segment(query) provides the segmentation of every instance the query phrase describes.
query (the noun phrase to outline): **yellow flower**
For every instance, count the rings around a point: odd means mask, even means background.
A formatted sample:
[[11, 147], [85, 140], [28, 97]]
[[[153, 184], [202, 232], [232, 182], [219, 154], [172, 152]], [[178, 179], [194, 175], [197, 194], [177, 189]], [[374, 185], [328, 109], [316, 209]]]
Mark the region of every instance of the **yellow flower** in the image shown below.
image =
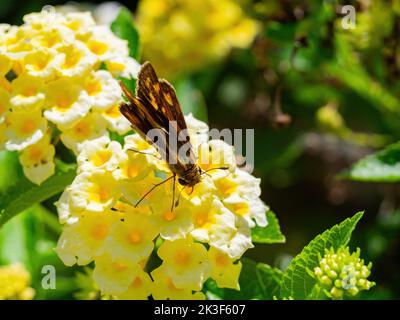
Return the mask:
[[110, 141], [107, 136], [103, 136], [89, 143], [85, 143], [77, 159], [78, 166], [79, 168], [79, 172], [85, 172], [99, 170], [104, 170], [113, 173], [114, 170], [117, 170], [121, 162], [127, 158], [126, 154], [122, 152], [122, 147], [118, 142], [114, 141]]
[[50, 6], [48, 10], [42, 10], [41, 12], [33, 13], [28, 14], [23, 17], [24, 25], [24, 26], [29, 27], [33, 30], [37, 31], [41, 31], [50, 27], [64, 23], [65, 19], [65, 17], [54, 12]]
[[241, 262], [234, 263], [236, 259], [230, 258], [227, 254], [215, 248], [211, 247], [208, 252], [210, 262], [212, 267], [211, 276], [217, 283], [218, 287], [223, 288], [230, 288], [238, 290], [240, 289], [238, 280], [242, 266]]
[[94, 20], [90, 12], [70, 12], [65, 14], [63, 24], [71, 30], [76, 34], [78, 38], [83, 38], [90, 32], [91, 28], [95, 26], [96, 25]]
[[[172, 209], [172, 201], [157, 201], [151, 204], [150, 205], [156, 222], [160, 227], [160, 235], [163, 239], [172, 241], [181, 238], [185, 238], [188, 233], [193, 230], [194, 226], [192, 220], [192, 210], [191, 205], [185, 198], [180, 198], [179, 206]], [[165, 190], [156, 190], [162, 193], [155, 197], [158, 197], [168, 199], [172, 199], [172, 192], [165, 194]], [[169, 190], [172, 190], [172, 185], [167, 183], [165, 187]]]
[[47, 121], [42, 116], [40, 110], [28, 112], [24, 111], [18, 111], [14, 110], [8, 114], [6, 120], [7, 128], [5, 134], [7, 140], [5, 144], [6, 149], [12, 151], [16, 150], [20, 151], [31, 145], [36, 143], [43, 137], [47, 129]]
[[[266, 207], [260, 199], [260, 181], [236, 167], [233, 148], [221, 141], [215, 140], [208, 142], [208, 126], [190, 116], [188, 123], [193, 144], [209, 163], [200, 164], [212, 169], [225, 166], [231, 170], [216, 169], [219, 173], [201, 176], [201, 181], [192, 188], [183, 188], [179, 181], [175, 181], [175, 196], [173, 180], [163, 181], [173, 176], [171, 170], [154, 147], [135, 133], [125, 137], [123, 146], [105, 135], [80, 145], [76, 150], [78, 157], [78, 175], [62, 195], [57, 204], [60, 221], [66, 225], [57, 249], [65, 264], [84, 263], [94, 260], [97, 269], [95, 279], [104, 294], [112, 295], [120, 299], [136, 298], [143, 299], [151, 295], [155, 299], [205, 299], [200, 291], [208, 277], [213, 277], [219, 286], [237, 289], [241, 265], [238, 260], [246, 250], [253, 247], [251, 239], [251, 228], [257, 224], [266, 226], [265, 211]], [[113, 221], [104, 233], [104, 239], [95, 243], [89, 241], [93, 229], [98, 230], [97, 225], [105, 214]], [[156, 270], [153, 263], [156, 251], [162, 262]], [[88, 212], [100, 218], [90, 220], [85, 218]], [[152, 284], [147, 271], [154, 280]]]
[[57, 67], [57, 71], [60, 77], [76, 77], [80, 78], [84, 76], [94, 69], [94, 67], [97, 61], [96, 57], [87, 49], [85, 45], [79, 42], [71, 44], [66, 44], [58, 48], [58, 51], [62, 60], [61, 64]]
[[235, 214], [246, 219], [250, 227], [254, 227], [256, 224], [262, 227], [266, 227], [267, 223], [265, 212], [267, 212], [268, 208], [261, 200], [259, 197], [261, 193], [260, 184], [260, 180], [254, 177], [245, 171], [236, 169], [232, 174], [214, 181], [224, 205]]
[[127, 41], [118, 38], [114, 36], [114, 35], [108, 26], [99, 26], [101, 25], [92, 27], [89, 37], [85, 40], [85, 44], [92, 54], [102, 61], [107, 61], [115, 55], [128, 57], [129, 53], [128, 52]]
[[207, 143], [209, 140], [209, 129], [208, 125], [204, 122], [197, 119], [191, 114], [193, 113], [189, 113], [189, 114], [185, 116], [185, 121], [187, 125], [191, 143], [195, 152], [197, 152], [199, 146], [203, 143]]
[[[233, 147], [229, 145], [225, 142], [221, 140], [212, 140], [207, 143], [203, 143], [199, 145], [198, 150], [198, 163], [202, 170], [205, 171], [211, 170], [207, 173], [214, 179], [217, 179], [226, 176], [236, 168], [236, 161]], [[224, 170], [216, 170], [216, 168], [228, 168]]]
[[62, 78], [50, 83], [46, 88], [46, 103], [45, 107], [49, 110], [44, 111], [44, 116], [50, 121], [58, 125], [60, 129], [64, 130], [72, 127], [84, 117], [87, 115], [90, 109], [90, 101], [86, 91], [85, 91], [73, 81], [66, 78]]
[[74, 209], [71, 203], [71, 197], [68, 188], [66, 188], [59, 198], [55, 203], [58, 213], [59, 221], [62, 225], [66, 223], [71, 224], [77, 221], [80, 213], [85, 210], [81, 209]]
[[32, 300], [35, 294], [34, 288], [29, 287], [30, 280], [30, 276], [26, 269], [25, 269], [23, 265], [17, 263], [10, 265], [4, 266], [0, 266], [0, 300], [8, 300], [6, 299], [15, 300]]
[[111, 131], [117, 132], [119, 135], [123, 135], [127, 133], [127, 132], [131, 130], [131, 125], [129, 121], [122, 115], [119, 109], [119, 105], [117, 104], [108, 108], [100, 113], [107, 123], [107, 128]]
[[200, 203], [202, 204], [191, 207], [192, 214], [192, 218], [194, 229], [190, 234], [198, 241], [207, 242], [210, 240], [210, 234], [215, 226], [217, 224], [221, 224], [227, 227], [233, 227], [235, 218], [232, 213], [227, 210], [219, 200], [212, 198], [208, 198]]
[[24, 173], [26, 177], [33, 182], [39, 185], [49, 177], [54, 174], [55, 170], [55, 166], [54, 161], [55, 150], [54, 146], [50, 142], [50, 135], [46, 135], [35, 144], [28, 147], [21, 152], [19, 159], [21, 164], [22, 164]]
[[119, 104], [122, 100], [121, 99], [122, 92], [119, 83], [112, 76], [108, 71], [104, 70], [100, 70], [93, 73], [85, 79], [84, 87], [89, 97], [92, 108], [97, 111], [104, 111], [114, 106]]
[[[137, 276], [144, 278], [141, 268], [138, 264], [130, 262], [126, 260], [118, 260], [112, 259], [109, 255], [105, 254], [96, 258], [96, 265], [93, 274], [93, 278], [103, 294], [117, 295], [122, 294], [127, 292]], [[145, 293], [146, 289], [144, 288], [143, 293]]]
[[89, 113], [86, 117], [82, 118], [70, 128], [63, 131], [60, 137], [62, 142], [76, 154], [77, 154], [81, 151], [85, 144], [89, 144], [98, 139], [108, 139], [109, 134], [106, 128], [106, 123], [100, 115], [96, 113]]
[[6, 115], [10, 107], [9, 98], [9, 92], [4, 89], [0, 87], [0, 124], [3, 123], [6, 117]]
[[121, 161], [119, 164], [119, 168], [114, 173], [115, 177], [126, 180], [127, 184], [126, 188], [129, 188], [129, 182], [135, 181], [135, 182], [143, 179], [147, 177], [150, 173], [152, 169], [149, 165], [147, 161], [146, 155], [133, 150], [129, 151], [124, 150], [125, 157], [121, 157]]
[[23, 68], [27, 74], [33, 77], [40, 78], [46, 80], [56, 77], [56, 69], [61, 65], [62, 61], [62, 56], [58, 54], [55, 50], [51, 49], [39, 49], [31, 52], [26, 55], [23, 62]]
[[131, 210], [123, 216], [124, 217], [114, 224], [111, 231], [111, 235], [107, 240], [105, 246], [113, 260], [117, 259], [121, 259], [137, 263], [149, 257], [154, 247], [153, 241], [159, 233], [159, 228], [155, 222], [146, 213], [141, 211], [142, 209]]
[[33, 48], [33, 44], [25, 40], [30, 38], [35, 32], [29, 28], [25, 26], [18, 27], [14, 26], [8, 26], [6, 31], [2, 38], [2, 43], [5, 48], [4, 53], [12, 60], [19, 60], [24, 58], [26, 54], [30, 52]]
[[0, 76], [4, 76], [11, 70], [13, 63], [11, 59], [4, 53], [3, 52], [4, 49], [0, 48]]
[[124, 293], [118, 295], [117, 298], [121, 300], [147, 300], [150, 295], [152, 291], [153, 287], [153, 283], [149, 275], [138, 267], [137, 273], [128, 288]]
[[74, 42], [75, 38], [75, 35], [71, 29], [70, 31], [67, 27], [63, 27], [60, 25], [54, 24], [56, 25], [45, 25], [40, 28], [35, 35], [31, 40], [32, 44], [35, 48], [44, 49], [56, 49], [63, 45], [63, 43], [67, 43]]
[[182, 0], [144, 0], [139, 3], [137, 20], [143, 46], [143, 56], [154, 64], [163, 76], [176, 76], [180, 73], [191, 71], [197, 69], [226, 55], [234, 47], [244, 48], [250, 45], [258, 30], [257, 22], [247, 17], [236, 0], [193, 0], [189, 2]]
[[85, 172], [77, 175], [73, 182], [69, 187], [70, 203], [73, 208], [79, 210], [86, 210], [96, 212], [101, 212], [112, 207], [116, 202], [120, 195], [120, 189], [116, 181], [110, 173], [101, 171], [95, 171], [91, 172]]
[[111, 72], [114, 77], [133, 78], [137, 78], [138, 73], [140, 69], [140, 65], [137, 61], [132, 58], [119, 55], [112, 54], [105, 63], [107, 70]]
[[[130, 130], [130, 124], [116, 109], [121, 100], [121, 90], [116, 78], [120, 76], [136, 77], [139, 64], [129, 56], [128, 42], [115, 37], [108, 25], [97, 26], [89, 12], [81, 13], [59, 13], [49, 7], [40, 12], [26, 15], [22, 26], [0, 25], [0, 124], [6, 122], [0, 127], [3, 133], [0, 144], [9, 150], [20, 151], [38, 142], [47, 130], [58, 142], [58, 135], [67, 148], [78, 154], [84, 143], [104, 136], [108, 137], [108, 130], [123, 134]], [[47, 175], [37, 169], [35, 173], [25, 167], [26, 177], [37, 184]], [[15, 79], [11, 83], [5, 76], [14, 75]]]
[[251, 236], [251, 230], [246, 220], [240, 217], [235, 217], [235, 223], [232, 227], [230, 220], [228, 223], [221, 221], [213, 226], [209, 233], [209, 244], [214, 247], [224, 252], [232, 258], [240, 258], [246, 250], [255, 247], [252, 243]]
[[163, 260], [162, 266], [166, 274], [171, 278], [174, 285], [178, 288], [188, 288], [192, 290], [201, 290], [203, 283], [209, 278], [211, 269], [209, 261], [207, 251], [203, 245], [198, 243], [194, 243], [191, 239], [179, 239], [172, 241], [165, 241], [159, 248], [157, 252], [158, 256]]
[[66, 225], [58, 242], [56, 252], [65, 265], [71, 266], [76, 263], [79, 265], [85, 265], [91, 262], [94, 258], [103, 254], [104, 252], [104, 243], [109, 236], [111, 228], [118, 218], [118, 216], [112, 212], [102, 212], [96, 213], [84, 211], [79, 212], [79, 218]]
[[205, 298], [204, 294], [200, 292], [193, 292], [193, 290], [186, 288], [177, 288], [174, 283], [171, 277], [167, 275], [165, 268], [162, 266], [151, 272], [151, 275], [154, 281], [153, 284], [152, 295], [154, 299], [159, 300], [168, 300], [166, 299], [175, 300], [204, 300]]
[[20, 109], [26, 111], [42, 107], [45, 100], [45, 95], [43, 90], [44, 86], [43, 80], [35, 78], [29, 75], [24, 73], [12, 81], [11, 85], [11, 89], [12, 93], [9, 101], [14, 110]]

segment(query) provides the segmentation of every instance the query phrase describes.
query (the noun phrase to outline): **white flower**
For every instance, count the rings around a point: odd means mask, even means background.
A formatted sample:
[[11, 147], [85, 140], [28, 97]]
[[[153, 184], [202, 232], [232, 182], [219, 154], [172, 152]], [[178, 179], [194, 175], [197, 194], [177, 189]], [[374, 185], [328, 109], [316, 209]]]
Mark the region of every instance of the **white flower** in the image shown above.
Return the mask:
[[122, 219], [121, 219], [114, 224], [111, 231], [111, 236], [106, 240], [105, 247], [113, 260], [119, 260], [130, 261], [134, 263], [138, 263], [148, 258], [154, 247], [153, 241], [159, 233], [159, 228], [147, 214], [141, 212], [142, 209], [138, 209], [127, 212]]
[[251, 236], [251, 230], [248, 226], [247, 221], [240, 217], [236, 217], [235, 226], [230, 226], [226, 223], [218, 223], [214, 225], [210, 231], [209, 236], [210, 239], [209, 244], [214, 247], [226, 253], [229, 257], [234, 258], [240, 258], [246, 250], [255, 247], [252, 243]]
[[70, 12], [65, 14], [65, 20], [64, 24], [69, 28], [76, 34], [77, 34], [78, 38], [85, 38], [89, 32], [90, 29], [96, 25], [96, 24], [90, 12]]
[[55, 167], [54, 160], [55, 150], [54, 146], [50, 142], [50, 135], [46, 135], [41, 139], [36, 144], [29, 146], [22, 151], [19, 158], [22, 165], [25, 176], [31, 181], [39, 185], [48, 178], [55, 173]]
[[47, 128], [47, 123], [46, 119], [42, 117], [40, 110], [32, 110], [31, 112], [17, 111], [13, 111], [9, 113], [6, 120], [7, 128], [5, 134], [7, 138], [5, 145], [6, 149], [12, 151], [17, 150], [19, 151], [24, 149], [29, 146], [34, 144], [40, 140], [46, 132]]
[[190, 232], [194, 239], [203, 242], [210, 242], [210, 235], [215, 231], [213, 230], [221, 228], [234, 229], [235, 227], [235, 216], [227, 209], [223, 205], [218, 199], [214, 198], [209, 198], [203, 200], [200, 204], [192, 208], [191, 207], [192, 214], [192, 218], [194, 226], [194, 230]]
[[63, 61], [63, 57], [59, 54], [53, 49], [45, 49], [43, 48], [29, 53], [24, 57], [23, 67], [28, 75], [37, 78], [41, 78], [45, 80], [48, 80], [55, 77], [56, 69], [59, 68]]
[[123, 116], [119, 109], [119, 105], [114, 105], [101, 113], [102, 117], [106, 120], [107, 124], [107, 128], [112, 131], [116, 132], [120, 135], [124, 135], [125, 134], [132, 129], [131, 127], [131, 123]]
[[119, 104], [122, 100], [122, 91], [118, 81], [114, 79], [108, 71], [104, 70], [100, 70], [93, 73], [85, 79], [84, 88], [89, 95], [90, 103], [93, 109], [97, 111], [104, 111], [114, 106]]
[[66, 225], [60, 238], [57, 245], [56, 251], [59, 256], [66, 265], [70, 266], [76, 263], [80, 265], [85, 265], [91, 262], [96, 257], [104, 253], [104, 240], [108, 237], [112, 225], [116, 220], [116, 216], [110, 213], [98, 213], [82, 212], [77, 220]]
[[26, 110], [24, 111], [29, 112], [36, 108], [41, 108], [45, 100], [44, 88], [44, 84], [43, 80], [35, 78], [29, 75], [24, 73], [22, 74], [12, 81], [11, 86], [12, 92], [10, 98], [10, 103], [14, 110], [20, 109], [21, 111]]
[[60, 78], [60, 79], [50, 83], [46, 88], [46, 107], [49, 109], [44, 112], [44, 116], [50, 121], [56, 124], [61, 130], [69, 129], [79, 122], [90, 110], [90, 101], [87, 93], [72, 81], [65, 78]]
[[209, 140], [209, 129], [208, 125], [204, 122], [197, 119], [193, 117], [192, 113], [189, 113], [189, 114], [185, 116], [185, 121], [187, 125], [189, 133], [191, 143], [193, 147], [194, 151], [197, 151], [198, 146], [203, 143], [207, 143]]
[[73, 209], [97, 212], [101, 212], [112, 207], [116, 202], [120, 195], [120, 187], [109, 172], [97, 171], [93, 172], [85, 172], [77, 175], [72, 184], [68, 187], [70, 198], [70, 204]]
[[61, 135], [61, 141], [77, 155], [85, 144], [97, 139], [104, 137], [108, 139], [109, 135], [106, 129], [106, 122], [99, 114], [95, 113], [89, 113], [87, 116], [81, 119], [71, 127], [63, 131]]
[[85, 41], [87, 48], [96, 56], [102, 61], [106, 61], [115, 55], [124, 56], [126, 57], [129, 56], [127, 41], [117, 38], [112, 32], [108, 26], [102, 25], [100, 26], [98, 25], [91, 28], [91, 32], [89, 37]]
[[203, 284], [211, 274], [211, 267], [206, 248], [201, 244], [195, 243], [189, 238], [187, 239], [180, 239], [173, 241], [164, 241], [157, 251], [158, 256], [164, 261], [161, 267], [167, 275], [171, 277], [174, 285], [178, 288], [188, 288], [194, 290], [201, 290]]
[[58, 200], [55, 204], [57, 209], [60, 224], [64, 224], [66, 223], [71, 224], [77, 221], [80, 211], [74, 211], [71, 206], [70, 203], [70, 196], [69, 192], [66, 188]]
[[130, 286], [137, 276], [142, 274], [141, 267], [137, 264], [129, 261], [123, 260], [113, 260], [109, 255], [105, 254], [96, 258], [96, 264], [93, 275], [93, 279], [98, 285], [100, 289], [103, 294], [108, 294], [117, 295], [122, 294], [128, 290]]
[[66, 44], [58, 48], [59, 54], [63, 57], [63, 61], [57, 69], [59, 76], [64, 77], [76, 77], [80, 78], [88, 73], [93, 70], [97, 60], [96, 56], [89, 51], [84, 44], [76, 41], [76, 42], [70, 44]]
[[128, 56], [122, 55], [119, 53], [115, 53], [117, 54], [112, 54], [112, 56], [108, 58], [105, 62], [107, 69], [116, 77], [120, 77], [129, 79], [131, 78], [136, 79], [141, 66], [136, 60]]
[[78, 172], [86, 172], [94, 170], [105, 170], [111, 172], [117, 169], [120, 164], [127, 156], [126, 154], [122, 152], [122, 147], [118, 142], [114, 141], [110, 142], [107, 137], [104, 136], [89, 143], [84, 144], [80, 153], [77, 159], [78, 166], [79, 170]]

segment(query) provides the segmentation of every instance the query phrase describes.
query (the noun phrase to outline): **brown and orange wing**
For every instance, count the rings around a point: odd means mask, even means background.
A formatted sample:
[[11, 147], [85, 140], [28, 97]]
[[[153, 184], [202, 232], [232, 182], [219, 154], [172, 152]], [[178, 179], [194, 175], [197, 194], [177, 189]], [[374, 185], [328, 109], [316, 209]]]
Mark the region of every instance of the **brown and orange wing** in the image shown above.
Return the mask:
[[[130, 103], [125, 103], [121, 105], [120, 109], [123, 115], [131, 122], [133, 127], [145, 138], [149, 130], [155, 128], [162, 129], [166, 135], [165, 145], [169, 140], [169, 134], [172, 134], [171, 130], [176, 130], [177, 137], [182, 129], [187, 129], [186, 123], [178, 100], [173, 86], [163, 79], [159, 80], [153, 67], [149, 62], [145, 62], [142, 66], [139, 72], [136, 90], [136, 97], [134, 97], [125, 86], [121, 84], [123, 90]], [[189, 143], [189, 136], [186, 140], [178, 140], [177, 150], [168, 145], [165, 147], [166, 153], [164, 159], [168, 159], [169, 153], [175, 154], [182, 144]], [[176, 121], [176, 127], [170, 126], [170, 121]], [[192, 154], [188, 157], [192, 158]]]

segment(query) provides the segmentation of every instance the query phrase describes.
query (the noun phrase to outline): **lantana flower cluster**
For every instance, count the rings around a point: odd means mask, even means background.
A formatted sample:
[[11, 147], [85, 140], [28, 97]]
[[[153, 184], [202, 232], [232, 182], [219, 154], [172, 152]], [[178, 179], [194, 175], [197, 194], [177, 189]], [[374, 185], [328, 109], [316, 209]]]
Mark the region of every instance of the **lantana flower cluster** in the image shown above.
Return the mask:
[[108, 130], [123, 134], [129, 130], [129, 123], [119, 112], [118, 106], [121, 99], [121, 90], [116, 77], [129, 78], [136, 75], [139, 67], [138, 63], [129, 56], [127, 42], [116, 37], [108, 26], [96, 25], [89, 12], [60, 14], [50, 10], [29, 14], [24, 17], [24, 23], [20, 26], [0, 25], [0, 148], [19, 152], [21, 164], [28, 179], [37, 184], [41, 183], [54, 173], [55, 168], [54, 161], [55, 149], [53, 140], [60, 138], [66, 147], [78, 154], [82, 142], [108, 135]]
[[32, 300], [35, 294], [35, 290], [29, 286], [30, 282], [30, 275], [23, 265], [17, 263], [9, 265], [0, 266], [0, 300]]
[[327, 295], [333, 299], [342, 299], [345, 297], [351, 297], [356, 295], [363, 290], [368, 290], [376, 284], [366, 279], [370, 276], [372, 264], [371, 262], [367, 265], [364, 264], [364, 260], [360, 259], [360, 250], [359, 248], [351, 254], [348, 247], [338, 249], [336, 252], [333, 248], [325, 251], [325, 255], [319, 260], [319, 266], [314, 269], [314, 275], [321, 287], [326, 291]]
[[86, 265], [94, 261], [93, 277], [102, 294], [121, 299], [145, 299], [149, 297], [156, 299], [203, 299], [205, 295], [201, 291], [206, 280], [212, 278], [220, 288], [240, 289], [238, 281], [242, 265], [239, 260], [246, 250], [253, 247], [250, 229], [257, 225], [266, 226], [266, 206], [260, 199], [260, 180], [236, 166], [234, 148], [220, 139], [209, 140], [208, 126], [189, 114], [186, 118], [193, 149], [202, 171], [209, 170], [193, 188], [183, 188], [178, 182], [175, 191], [175, 200], [179, 199], [177, 206], [172, 207], [173, 191], [173, 180], [171, 179], [157, 187], [136, 206], [139, 200], [155, 185], [170, 177], [172, 173], [153, 146], [136, 134], [126, 136], [123, 145], [106, 137], [84, 144], [77, 159], [78, 173], [71, 185], [65, 190], [57, 204], [59, 218], [64, 227], [56, 249], [59, 256], [66, 265]]
[[220, 59], [230, 52], [231, 48], [244, 48], [249, 46], [253, 40], [258, 30], [257, 22], [248, 16], [237, 1], [229, 0], [144, 0], [139, 3], [137, 14], [137, 26], [140, 31], [144, 57], [155, 65], [159, 74], [165, 77], [172, 77], [182, 72], [186, 72], [197, 69], [212, 61]]

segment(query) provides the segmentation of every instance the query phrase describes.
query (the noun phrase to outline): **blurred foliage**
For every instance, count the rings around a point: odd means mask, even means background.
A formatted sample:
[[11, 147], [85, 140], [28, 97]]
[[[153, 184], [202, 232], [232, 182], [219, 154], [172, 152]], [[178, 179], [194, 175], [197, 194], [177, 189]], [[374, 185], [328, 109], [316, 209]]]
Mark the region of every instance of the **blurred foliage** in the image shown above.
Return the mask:
[[[289, 265], [291, 270], [296, 261], [289, 262], [309, 241], [313, 236], [354, 212], [365, 210], [364, 218], [353, 240], [362, 249], [365, 260], [374, 262], [373, 277], [377, 284], [376, 288], [361, 294], [358, 298], [373, 299], [400, 298], [400, 224], [398, 175], [400, 151], [396, 142], [400, 140], [400, 2], [396, 0], [353, 1], [317, 0], [249, 0], [241, 2], [247, 15], [258, 21], [261, 30], [249, 48], [233, 49], [224, 59], [206, 64], [173, 80], [185, 113], [192, 112], [201, 119], [208, 119], [211, 128], [255, 128], [255, 174], [263, 180], [263, 199], [276, 212], [287, 244], [259, 245], [245, 255], [260, 263], [245, 261], [243, 265], [257, 275], [263, 272], [276, 275], [276, 280], [281, 281], [281, 272]], [[0, 233], [0, 265], [21, 260], [31, 273], [38, 298], [71, 298], [74, 285], [73, 269], [63, 267], [53, 252], [58, 235], [54, 206], [55, 196], [45, 201], [42, 206], [34, 206], [7, 223]], [[5, 0], [0, 2], [0, 17], [3, 22], [19, 24], [24, 13], [40, 10], [45, 4], [60, 5], [64, 1], [25, 1], [21, 3]], [[1, 193], [23, 176], [13, 153], [0, 153], [0, 189]], [[57, 290], [40, 291], [40, 265], [44, 263], [55, 264], [60, 275], [57, 279]], [[341, 7], [346, 4], [356, 8], [355, 29], [343, 29]], [[255, 297], [262, 297], [263, 287], [245, 278], [244, 283]], [[216, 297], [234, 297], [232, 292], [211, 290]], [[122, 1], [135, 13], [137, 5], [136, 1]], [[83, 288], [82, 297], [92, 294], [90, 289]], [[356, 180], [338, 179], [338, 174], [345, 171], [341, 176]], [[303, 296], [305, 293], [286, 292]]]

